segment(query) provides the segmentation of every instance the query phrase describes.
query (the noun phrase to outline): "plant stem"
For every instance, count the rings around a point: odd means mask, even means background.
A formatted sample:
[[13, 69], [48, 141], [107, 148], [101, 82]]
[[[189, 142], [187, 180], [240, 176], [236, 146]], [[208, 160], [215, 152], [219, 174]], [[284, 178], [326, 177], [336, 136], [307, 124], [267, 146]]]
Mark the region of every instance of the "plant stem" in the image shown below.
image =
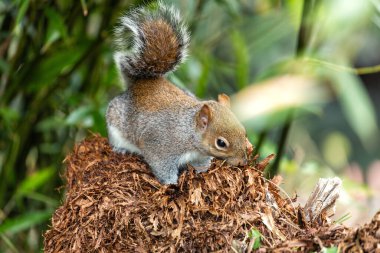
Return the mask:
[[[295, 51], [295, 57], [299, 57], [303, 54], [308, 42], [309, 42], [311, 33], [310, 19], [309, 18], [312, 13], [314, 8], [315, 8], [316, 2], [315, 0], [304, 0], [302, 8], [302, 14], [298, 36]], [[290, 111], [286, 120], [283, 124], [281, 128], [280, 137], [278, 141], [277, 150], [277, 155], [271, 167], [267, 170], [265, 174], [267, 178], [271, 178], [275, 175], [278, 174], [280, 162], [284, 155], [288, 137], [291, 127], [293, 119], [293, 111]]]

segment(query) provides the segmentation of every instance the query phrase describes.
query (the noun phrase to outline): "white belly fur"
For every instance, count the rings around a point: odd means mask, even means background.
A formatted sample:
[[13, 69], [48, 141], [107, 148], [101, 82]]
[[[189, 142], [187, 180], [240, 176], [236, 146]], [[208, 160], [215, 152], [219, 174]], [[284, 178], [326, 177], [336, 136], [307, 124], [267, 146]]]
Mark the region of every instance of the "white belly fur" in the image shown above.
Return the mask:
[[131, 153], [141, 154], [142, 153], [140, 149], [129, 141], [123, 137], [123, 136], [120, 130], [113, 126], [108, 126], [108, 130], [109, 138], [110, 142], [114, 148], [124, 150]]

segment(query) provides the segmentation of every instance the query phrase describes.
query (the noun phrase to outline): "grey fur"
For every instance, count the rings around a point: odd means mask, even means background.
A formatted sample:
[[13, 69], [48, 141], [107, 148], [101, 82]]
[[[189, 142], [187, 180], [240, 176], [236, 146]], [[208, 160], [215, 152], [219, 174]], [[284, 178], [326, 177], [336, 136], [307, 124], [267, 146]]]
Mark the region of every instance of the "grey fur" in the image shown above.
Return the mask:
[[[130, 93], [126, 92], [111, 100], [107, 112], [107, 123], [109, 130], [111, 125], [117, 129], [122, 133], [122, 137], [140, 148], [142, 156], [151, 167], [154, 174], [163, 184], [176, 184], [178, 179], [180, 167], [188, 162], [195, 167], [208, 167], [212, 157], [207, 155], [206, 151], [202, 149], [202, 141], [201, 134], [196, 134], [195, 116], [202, 106], [201, 102], [190, 108], [184, 105], [174, 110], [166, 110], [155, 112], [138, 112], [137, 108], [133, 105], [133, 100]], [[111, 141], [111, 144], [115, 150], [125, 152], [130, 152], [130, 150], [124, 149]], [[109, 131], [110, 140], [112, 140], [113, 133]], [[195, 155], [183, 157], [190, 153]]]
[[[146, 8], [140, 8], [121, 18], [121, 24], [116, 30], [116, 43], [119, 48], [115, 55], [116, 64], [124, 80], [128, 85], [127, 90], [122, 94], [114, 98], [109, 104], [106, 115], [109, 141], [115, 151], [122, 153], [136, 153], [143, 156], [160, 182], [167, 184], [176, 184], [180, 170], [188, 164], [193, 165], [199, 171], [206, 171], [209, 167], [213, 157], [230, 159], [235, 163], [245, 160], [246, 156], [243, 145], [245, 141], [245, 130], [228, 108], [215, 101], [200, 101], [188, 91], [175, 86], [162, 77], [166, 72], [175, 69], [186, 55], [186, 49], [189, 42], [189, 37], [185, 27], [179, 17], [179, 13], [171, 7], [166, 7], [160, 2], [157, 11], [152, 11]], [[153, 36], [144, 36], [143, 31], [140, 27], [146, 20], [159, 20], [171, 27], [175, 34], [179, 46], [174, 48], [177, 57], [172, 61], [157, 61], [164, 64], [161, 68], [154, 70], [156, 58], [144, 59], [144, 52], [148, 47], [144, 48], [144, 39]], [[234, 153], [228, 155], [217, 151], [213, 147], [215, 140], [207, 141], [205, 127], [209, 133], [217, 134], [215, 128], [223, 135], [229, 134], [234, 142], [231, 146]], [[213, 110], [215, 114], [213, 124], [219, 124], [214, 128], [209, 128], [208, 124], [202, 128], [202, 120], [205, 116], [199, 113], [203, 107], [206, 111]], [[165, 32], [157, 29], [161, 26], [153, 27], [148, 26], [156, 33]], [[150, 45], [165, 45], [166, 41], [160, 44], [150, 40]], [[142, 66], [140, 69], [135, 66]]]

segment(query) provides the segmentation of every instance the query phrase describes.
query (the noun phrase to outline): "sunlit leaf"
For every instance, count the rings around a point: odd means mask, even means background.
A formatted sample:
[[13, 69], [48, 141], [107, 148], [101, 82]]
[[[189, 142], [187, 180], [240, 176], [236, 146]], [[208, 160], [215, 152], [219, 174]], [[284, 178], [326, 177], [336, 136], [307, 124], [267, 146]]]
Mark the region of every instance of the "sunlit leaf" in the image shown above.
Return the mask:
[[20, 24], [22, 19], [23, 19], [29, 6], [30, 0], [24, 0], [19, 2], [21, 2], [21, 4], [18, 11], [16, 19], [16, 24]]
[[70, 114], [66, 119], [66, 124], [71, 125], [73, 125], [81, 123], [88, 121], [89, 117], [91, 118], [91, 114], [93, 109], [92, 106], [82, 106], [78, 108], [70, 113]]
[[246, 121], [261, 116], [269, 115], [273, 113], [293, 108], [303, 107], [307, 105], [319, 104], [328, 101], [329, 97], [328, 91], [325, 86], [319, 85], [318, 81], [310, 77], [297, 75], [289, 75], [273, 78], [250, 86], [242, 90], [232, 97], [232, 109], [241, 120]]
[[294, 0], [286, 0], [287, 4], [285, 5], [288, 9], [290, 20], [291, 20], [294, 27], [298, 28], [301, 20], [301, 16], [302, 12], [303, 3], [302, 1]]

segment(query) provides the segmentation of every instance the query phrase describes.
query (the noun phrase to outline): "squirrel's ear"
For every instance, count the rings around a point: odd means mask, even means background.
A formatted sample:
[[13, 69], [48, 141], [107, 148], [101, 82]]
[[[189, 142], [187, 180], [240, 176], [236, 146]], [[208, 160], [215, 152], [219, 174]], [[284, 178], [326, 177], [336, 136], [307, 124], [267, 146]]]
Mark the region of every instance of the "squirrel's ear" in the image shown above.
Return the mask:
[[197, 115], [197, 126], [203, 133], [207, 128], [211, 119], [211, 112], [210, 107], [206, 104], [204, 104], [199, 111]]
[[229, 108], [230, 108], [230, 100], [229, 96], [223, 93], [221, 94], [219, 94], [218, 97], [218, 102], [223, 105]]

